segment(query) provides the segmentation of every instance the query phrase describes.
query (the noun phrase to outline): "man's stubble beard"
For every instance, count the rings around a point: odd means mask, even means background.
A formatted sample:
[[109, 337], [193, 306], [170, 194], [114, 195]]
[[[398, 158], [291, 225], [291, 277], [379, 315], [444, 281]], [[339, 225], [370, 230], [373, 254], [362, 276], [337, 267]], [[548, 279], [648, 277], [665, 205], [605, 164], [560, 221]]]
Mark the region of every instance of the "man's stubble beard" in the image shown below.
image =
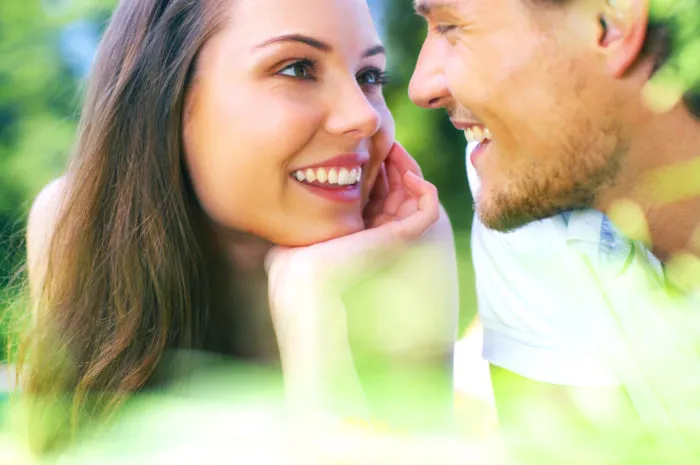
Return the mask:
[[[483, 189], [476, 200], [476, 209], [482, 223], [489, 228], [503, 232], [513, 231], [530, 223], [548, 218], [570, 210], [594, 208], [600, 192], [614, 185], [622, 167], [626, 152], [616, 127], [612, 126], [599, 131], [599, 138], [581, 138], [560, 151], [565, 152], [557, 166], [541, 166], [534, 162], [524, 166], [520, 166], [503, 176], [511, 181], [501, 186], [491, 186], [491, 195], [483, 195]], [[606, 144], [610, 140], [614, 141]]]

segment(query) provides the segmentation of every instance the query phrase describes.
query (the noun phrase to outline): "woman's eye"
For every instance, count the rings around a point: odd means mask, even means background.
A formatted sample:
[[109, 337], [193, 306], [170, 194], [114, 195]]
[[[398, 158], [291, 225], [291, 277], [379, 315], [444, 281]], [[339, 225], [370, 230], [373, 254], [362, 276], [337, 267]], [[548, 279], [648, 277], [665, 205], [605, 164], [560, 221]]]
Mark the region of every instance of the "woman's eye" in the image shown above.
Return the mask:
[[387, 73], [378, 69], [374, 68], [375, 69], [369, 69], [362, 72], [357, 76], [357, 82], [362, 86], [382, 86], [386, 84], [387, 78]]
[[316, 68], [316, 63], [307, 59], [302, 59], [294, 62], [280, 70], [277, 74], [299, 79], [314, 79], [314, 76]]

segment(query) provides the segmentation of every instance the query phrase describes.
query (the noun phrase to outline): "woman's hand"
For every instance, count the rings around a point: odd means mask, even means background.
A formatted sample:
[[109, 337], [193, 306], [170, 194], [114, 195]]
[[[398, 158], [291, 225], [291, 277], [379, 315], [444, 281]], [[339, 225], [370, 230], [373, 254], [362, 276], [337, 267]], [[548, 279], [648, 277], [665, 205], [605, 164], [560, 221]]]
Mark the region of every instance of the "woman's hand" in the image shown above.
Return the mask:
[[321, 410], [355, 416], [365, 414], [364, 397], [357, 377], [349, 343], [346, 313], [342, 298], [344, 292], [369, 275], [397, 261], [422, 237], [445, 234], [445, 223], [450, 234], [449, 224], [439, 204], [436, 188], [423, 179], [417, 164], [399, 144], [394, 144], [365, 209], [366, 230], [327, 242], [299, 248], [276, 248], [271, 251], [266, 262], [269, 278], [269, 294], [271, 310], [280, 349], [289, 400], [306, 417]]
[[[382, 266], [393, 258], [399, 256], [412, 242], [426, 234], [441, 218], [442, 212], [435, 187], [424, 179], [416, 163], [397, 142], [392, 148], [365, 210], [366, 230], [343, 237], [306, 247], [290, 248], [276, 247], [267, 255], [266, 266], [270, 282], [269, 287], [269, 296], [274, 318], [286, 318], [289, 311], [301, 311], [309, 302], [299, 301], [336, 292], [366, 271]], [[315, 281], [303, 285], [309, 278]]]

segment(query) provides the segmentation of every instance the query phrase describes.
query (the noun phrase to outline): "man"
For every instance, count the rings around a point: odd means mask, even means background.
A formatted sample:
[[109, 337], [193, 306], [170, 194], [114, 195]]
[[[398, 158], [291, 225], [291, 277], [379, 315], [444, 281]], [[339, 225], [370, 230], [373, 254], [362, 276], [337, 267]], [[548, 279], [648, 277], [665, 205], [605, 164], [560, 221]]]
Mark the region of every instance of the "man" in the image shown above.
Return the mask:
[[697, 459], [700, 430], [700, 272], [700, 96], [698, 75], [691, 75], [700, 59], [681, 48], [700, 37], [700, 2], [678, 2], [650, 19], [651, 6], [644, 0], [416, 0], [416, 11], [427, 19], [429, 29], [409, 91], [413, 101], [426, 108], [445, 108], [470, 142], [468, 168], [478, 216], [472, 233], [480, 317], [484, 326], [484, 356], [489, 360], [498, 411], [504, 432], [522, 458], [536, 462], [597, 463], [608, 446], [619, 460], [628, 459], [632, 448], [644, 459], [654, 453], [674, 462]]

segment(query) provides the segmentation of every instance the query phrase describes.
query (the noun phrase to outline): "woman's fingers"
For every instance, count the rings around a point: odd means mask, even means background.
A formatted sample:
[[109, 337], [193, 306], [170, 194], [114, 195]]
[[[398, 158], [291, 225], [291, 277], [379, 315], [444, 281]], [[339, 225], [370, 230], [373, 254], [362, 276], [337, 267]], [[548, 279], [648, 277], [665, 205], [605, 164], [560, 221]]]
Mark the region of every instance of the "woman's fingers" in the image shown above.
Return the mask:
[[381, 266], [403, 252], [410, 242], [421, 237], [439, 218], [439, 203], [436, 188], [421, 177], [417, 164], [399, 144], [394, 145], [380, 176], [372, 191], [372, 198], [365, 210], [365, 222], [369, 229], [363, 231], [316, 245], [297, 249], [275, 249], [270, 253], [267, 268], [271, 276], [277, 269], [288, 268], [287, 264], [292, 256], [296, 268], [300, 267], [335, 274], [336, 270], [343, 274], [354, 275], [355, 271], [365, 270]]
[[387, 215], [395, 216], [400, 206], [404, 200], [405, 192], [405, 187], [404, 187], [401, 173], [391, 162], [387, 162], [386, 167], [389, 186], [390, 191], [384, 203], [383, 213]]
[[[422, 236], [439, 218], [439, 200], [435, 186], [409, 171], [404, 176], [405, 184], [410, 194], [416, 198], [415, 210], [406, 215], [407, 216], [396, 222], [399, 232], [399, 236], [405, 239], [409, 239]], [[408, 208], [414, 208], [411, 204]]]
[[403, 147], [396, 141], [388, 156], [386, 162], [390, 192], [384, 205], [384, 214], [403, 219], [417, 210], [418, 196], [407, 187], [405, 177], [406, 173], [411, 173], [422, 179], [421, 171], [417, 163]]
[[382, 213], [381, 213], [374, 218], [371, 224], [367, 225], [371, 228], [376, 228], [393, 221], [397, 218], [393, 215]]
[[377, 200], [382, 201], [386, 198], [390, 191], [389, 186], [386, 169], [386, 164], [382, 163], [376, 179], [375, 178], [374, 184], [370, 193], [369, 198], [371, 200]]
[[366, 227], [374, 227], [378, 217], [382, 214], [387, 197], [390, 193], [386, 169], [386, 165], [382, 164], [376, 180], [372, 189], [369, 195], [368, 201], [363, 210], [363, 217]]
[[402, 242], [407, 242], [420, 237], [439, 219], [439, 205], [436, 187], [411, 172], [407, 172], [403, 177], [403, 184], [407, 192], [413, 198], [398, 207], [406, 210], [406, 216], [402, 218], [384, 213], [377, 218], [386, 222], [375, 228], [351, 235], [328, 243], [335, 242], [344, 253], [350, 256], [359, 256], [364, 255], [371, 258], [374, 251], [380, 248], [400, 246]]
[[385, 163], [389, 191], [383, 204], [381, 213], [372, 215], [373, 220], [365, 223], [370, 227], [377, 227], [398, 219], [406, 218], [414, 213], [419, 209], [418, 205], [422, 187], [414, 182], [412, 187], [408, 187], [406, 174], [410, 173], [421, 181], [422, 177], [421, 171], [417, 163], [399, 143], [395, 143], [390, 152]]
[[415, 160], [400, 143], [396, 142], [392, 148], [388, 156], [388, 162], [392, 163], [402, 174], [408, 171], [413, 173], [422, 178], [423, 177], [422, 172], [418, 164]]
[[435, 215], [435, 221], [439, 215], [439, 201], [437, 189], [434, 185], [415, 174], [411, 172], [409, 172], [404, 175], [406, 185], [410, 193], [418, 199], [418, 210], [424, 212]]
[[412, 197], [408, 197], [410, 198], [405, 199], [397, 211], [395, 215], [396, 218], [405, 218], [412, 214], [416, 212], [418, 208], [418, 199]]

